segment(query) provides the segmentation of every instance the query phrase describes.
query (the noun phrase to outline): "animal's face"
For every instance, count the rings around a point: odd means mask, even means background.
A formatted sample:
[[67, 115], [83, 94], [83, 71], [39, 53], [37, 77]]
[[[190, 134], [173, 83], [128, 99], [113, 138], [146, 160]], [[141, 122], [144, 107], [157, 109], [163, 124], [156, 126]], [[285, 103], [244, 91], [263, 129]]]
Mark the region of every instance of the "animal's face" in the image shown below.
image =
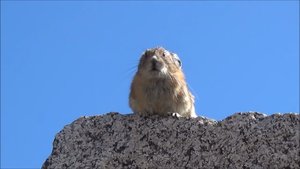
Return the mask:
[[142, 74], [151, 78], [156, 77], [166, 77], [171, 75], [179, 71], [181, 71], [181, 62], [179, 58], [176, 54], [170, 52], [161, 47], [157, 47], [159, 48], [154, 48], [146, 50], [141, 57], [138, 69], [138, 71]]

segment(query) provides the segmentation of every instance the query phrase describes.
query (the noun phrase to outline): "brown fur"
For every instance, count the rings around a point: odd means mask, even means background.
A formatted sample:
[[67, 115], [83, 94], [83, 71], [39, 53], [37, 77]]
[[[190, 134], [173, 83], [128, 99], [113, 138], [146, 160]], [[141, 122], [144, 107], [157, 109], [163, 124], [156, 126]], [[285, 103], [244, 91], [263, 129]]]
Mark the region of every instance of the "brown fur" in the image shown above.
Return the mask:
[[194, 106], [194, 97], [189, 90], [186, 83], [184, 75], [181, 68], [179, 59], [177, 55], [169, 52], [161, 47], [156, 48], [148, 49], [141, 57], [137, 72], [134, 77], [131, 85], [131, 89], [129, 99], [129, 103], [131, 108], [133, 112], [141, 115], [145, 115], [158, 114], [164, 116], [169, 115], [175, 113], [181, 116], [188, 117], [196, 117]]

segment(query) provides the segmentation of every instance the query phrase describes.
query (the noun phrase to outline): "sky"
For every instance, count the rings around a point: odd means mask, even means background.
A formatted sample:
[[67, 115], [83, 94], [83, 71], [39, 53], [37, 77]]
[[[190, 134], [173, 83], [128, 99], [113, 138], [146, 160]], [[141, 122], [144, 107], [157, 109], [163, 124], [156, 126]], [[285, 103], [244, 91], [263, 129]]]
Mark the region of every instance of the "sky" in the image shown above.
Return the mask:
[[66, 1], [61, 2], [55, 1], [1, 1], [1, 168], [40, 168], [51, 152], [54, 136], [66, 125], [82, 116], [102, 115], [110, 112], [131, 113], [128, 103], [129, 87], [141, 54], [148, 48], [162, 46], [170, 51], [177, 53], [181, 60], [186, 79], [196, 99], [195, 107], [198, 115], [217, 120], [221, 120], [237, 112], [257, 111], [269, 115], [276, 113], [299, 112], [299, 1], [257, 1], [253, 2], [231, 1], [191, 2], [177, 1], [169, 2], [165, 1], [147, 2], [126, 1], [128, 2]]

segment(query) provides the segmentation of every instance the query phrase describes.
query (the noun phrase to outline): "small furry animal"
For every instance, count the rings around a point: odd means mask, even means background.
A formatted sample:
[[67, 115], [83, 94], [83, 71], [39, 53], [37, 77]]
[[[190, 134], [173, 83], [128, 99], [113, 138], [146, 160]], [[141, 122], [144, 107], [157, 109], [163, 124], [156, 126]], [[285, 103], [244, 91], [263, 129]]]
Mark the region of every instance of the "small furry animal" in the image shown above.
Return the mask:
[[129, 104], [134, 113], [147, 116], [157, 114], [163, 116], [174, 115], [186, 117], [197, 117], [194, 106], [194, 97], [189, 90], [181, 67], [181, 62], [178, 56], [174, 53], [172, 53], [161, 47], [154, 48], [148, 49], [142, 54], [138, 67], [138, 69], [132, 81], [129, 99]]

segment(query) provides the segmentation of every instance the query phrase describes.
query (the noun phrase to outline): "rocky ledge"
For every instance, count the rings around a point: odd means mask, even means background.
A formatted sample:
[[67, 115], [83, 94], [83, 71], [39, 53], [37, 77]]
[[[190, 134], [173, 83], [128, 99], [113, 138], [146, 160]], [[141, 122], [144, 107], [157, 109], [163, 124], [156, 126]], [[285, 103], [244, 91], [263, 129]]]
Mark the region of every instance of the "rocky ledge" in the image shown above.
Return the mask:
[[276, 114], [269, 116], [258, 113], [237, 113], [221, 121], [216, 121], [201, 117], [190, 119], [174, 117], [161, 117], [157, 116], [143, 117], [136, 115], [123, 115], [116, 113], [110, 113], [102, 116], [81, 117], [69, 125], [65, 126], [64, 129], [57, 134], [53, 143], [53, 149], [51, 154], [41, 167], [44, 169], [84, 168], [123, 169], [164, 169], [168, 168], [177, 169], [212, 168], [216, 169], [220, 168], [239, 169], [265, 169], [269, 168], [276, 169], [293, 169], [300, 168], [299, 137], [300, 118], [299, 114]]

